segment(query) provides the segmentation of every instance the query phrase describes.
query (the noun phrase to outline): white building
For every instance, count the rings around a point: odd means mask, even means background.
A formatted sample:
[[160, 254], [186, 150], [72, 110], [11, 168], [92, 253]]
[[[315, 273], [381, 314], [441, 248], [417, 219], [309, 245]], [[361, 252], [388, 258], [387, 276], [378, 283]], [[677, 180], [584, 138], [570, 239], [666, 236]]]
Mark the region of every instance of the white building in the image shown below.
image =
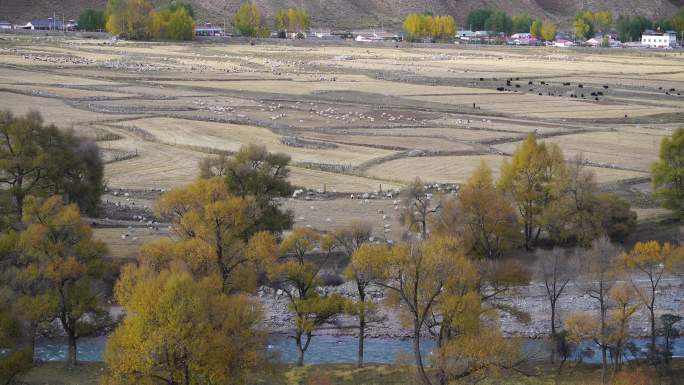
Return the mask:
[[0, 30], [9, 30], [13, 29], [13, 24], [9, 22], [5, 21], [0, 21]]
[[674, 48], [677, 44], [677, 37], [676, 32], [672, 31], [662, 32], [649, 31], [645, 31], [642, 36], [642, 40], [641, 41], [642, 45], [651, 48]]

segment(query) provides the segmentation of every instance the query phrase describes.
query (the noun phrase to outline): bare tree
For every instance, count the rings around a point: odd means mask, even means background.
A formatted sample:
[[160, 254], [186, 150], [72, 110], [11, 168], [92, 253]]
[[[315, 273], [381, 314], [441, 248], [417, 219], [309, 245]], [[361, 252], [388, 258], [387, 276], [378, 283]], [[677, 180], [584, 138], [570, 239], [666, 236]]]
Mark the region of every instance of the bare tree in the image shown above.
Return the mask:
[[623, 254], [623, 250], [618, 246], [614, 245], [609, 238], [605, 236], [593, 241], [591, 248], [580, 255], [581, 277], [580, 284], [583, 291], [590, 297], [599, 303], [599, 313], [600, 329], [599, 338], [596, 342], [601, 350], [602, 374], [602, 382], [606, 385], [608, 378], [608, 359], [607, 355], [609, 348], [609, 335], [607, 315], [609, 308], [609, 293], [617, 281], [617, 275], [615, 263], [618, 257]]
[[551, 363], [555, 362], [556, 344], [558, 338], [557, 313], [557, 309], [558, 301], [565, 292], [568, 285], [575, 276], [577, 263], [575, 256], [569, 255], [562, 249], [555, 247], [552, 251], [538, 252], [539, 261], [538, 272], [540, 280], [544, 283], [545, 293], [549, 301], [551, 314], [551, 337], [553, 344], [551, 355]]
[[429, 193], [419, 178], [416, 178], [406, 189], [403, 193], [402, 201], [404, 209], [401, 215], [402, 222], [412, 231], [420, 232], [422, 240], [426, 240], [428, 236], [428, 221], [431, 216], [439, 212], [441, 207], [438, 199], [433, 199], [432, 194]]

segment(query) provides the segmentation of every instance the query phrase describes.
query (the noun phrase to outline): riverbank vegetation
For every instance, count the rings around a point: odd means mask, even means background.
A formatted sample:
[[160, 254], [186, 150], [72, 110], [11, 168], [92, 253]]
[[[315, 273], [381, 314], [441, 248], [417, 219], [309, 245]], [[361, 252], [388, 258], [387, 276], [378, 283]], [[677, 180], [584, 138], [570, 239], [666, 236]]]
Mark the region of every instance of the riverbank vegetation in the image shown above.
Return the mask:
[[[370, 236], [366, 224], [358, 221], [331, 233], [292, 225], [292, 214], [279, 206], [276, 200], [292, 196], [294, 188], [288, 180], [290, 157], [253, 144], [243, 147], [232, 157], [213, 157], [202, 162], [196, 182], [165, 192], [155, 204], [155, 217], [168, 224], [173, 237], [144, 244], [136, 259], [119, 269], [105, 260], [106, 246], [92, 237], [92, 230], [80, 213], [102, 194], [100, 152], [83, 172], [73, 175], [90, 158], [78, 156], [87, 141], [60, 134], [54, 126], [45, 126], [35, 112], [19, 118], [6, 113], [0, 123], [0, 162], [3, 210], [16, 218], [3, 224], [0, 251], [2, 274], [0, 341], [10, 351], [0, 357], [8, 384], [30, 365], [33, 344], [39, 336], [64, 334], [69, 341], [68, 368], [76, 368], [78, 338], [113, 330], [106, 349], [102, 384], [170, 383], [205, 384], [218, 383], [249, 384], [262, 377], [266, 383], [343, 383], [392, 379], [392, 383], [453, 384], [465, 381], [528, 383], [547, 380], [594, 381], [594, 366], [583, 380], [577, 358], [582, 356], [581, 341], [593, 341], [601, 350], [600, 383], [636, 383], [675, 380], [678, 374], [670, 337], [677, 335], [681, 316], [663, 313], [658, 297], [666, 274], [682, 273], [684, 250], [668, 243], [640, 242], [625, 251], [617, 244], [634, 229], [635, 217], [628, 204], [615, 194], [598, 192], [594, 176], [581, 157], [567, 160], [558, 144], [546, 142], [531, 133], [501, 165], [498, 181], [484, 161], [457, 195], [435, 191], [418, 179], [402, 192], [395, 206], [406, 229], [400, 242], [390, 242]], [[577, 313], [562, 319], [552, 316], [549, 327], [553, 349], [548, 366], [525, 354], [517, 339], [504, 337], [499, 322], [503, 313], [525, 322], [526, 313], [502, 300], [521, 286], [528, 285], [535, 274], [548, 290], [549, 310], [554, 316], [569, 283], [586, 286], [586, 293], [600, 304], [598, 313]], [[375, 365], [365, 370], [362, 345], [365, 323], [377, 305], [395, 308], [412, 333], [413, 353], [393, 367]], [[358, 316], [360, 343], [357, 370], [346, 366], [322, 366], [317, 373], [304, 366], [306, 352], [318, 329], [331, 324], [340, 313]], [[296, 368], [278, 371], [281, 364], [267, 353], [260, 306], [252, 294], [263, 284], [277, 290], [287, 298], [298, 357]], [[678, 130], [673, 139], [663, 139], [660, 163], [664, 177], [653, 182], [669, 191], [662, 199], [680, 196], [683, 144]], [[324, 273], [340, 254], [351, 260], [346, 275], [356, 283], [358, 302], [323, 288]], [[644, 353], [629, 343], [629, 320], [639, 308], [650, 316], [649, 342]], [[384, 303], [367, 305], [364, 292], [368, 284], [385, 290]], [[538, 266], [528, 266], [508, 257], [513, 252], [537, 252]], [[113, 298], [126, 315], [115, 324], [104, 307]], [[420, 343], [431, 336], [438, 346], [430, 356], [423, 356]], [[39, 140], [47, 132], [50, 140]]]

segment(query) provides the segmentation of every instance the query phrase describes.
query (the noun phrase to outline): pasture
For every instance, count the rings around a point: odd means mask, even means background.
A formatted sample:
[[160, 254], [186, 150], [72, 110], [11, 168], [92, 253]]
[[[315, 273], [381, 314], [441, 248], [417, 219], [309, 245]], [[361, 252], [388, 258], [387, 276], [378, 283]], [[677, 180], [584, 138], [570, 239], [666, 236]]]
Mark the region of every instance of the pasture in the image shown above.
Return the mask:
[[[200, 159], [217, 154], [232, 154], [244, 144], [255, 143], [292, 156], [291, 181], [298, 187], [335, 194], [319, 201], [288, 200], [284, 204], [295, 211], [296, 224], [322, 228], [338, 227], [354, 217], [372, 220], [378, 236], [395, 236], [396, 221], [381, 218], [393, 209], [391, 198], [365, 204], [348, 195], [398, 189], [417, 177], [429, 183], [463, 183], [482, 159], [496, 171], [528, 133], [535, 132], [544, 140], [560, 144], [567, 158], [583, 155], [605, 188], [625, 190], [627, 196], [649, 177], [650, 165], [656, 158], [660, 140], [684, 123], [684, 57], [679, 53], [620, 50], [568, 50], [553, 48], [461, 47], [439, 48], [350, 44], [337, 47], [313, 43], [263, 42], [251, 45], [226, 42], [181, 44], [147, 43], [53, 37], [3, 35], [0, 41], [0, 107], [20, 114], [36, 108], [46, 121], [96, 140], [106, 161], [105, 175], [109, 188], [130, 191], [157, 191], [183, 185], [197, 177]], [[98, 233], [119, 249], [116, 256], [127, 257], [135, 250], [135, 242], [119, 239], [121, 231], [104, 229]], [[652, 207], [634, 202], [645, 220], [653, 217]]]

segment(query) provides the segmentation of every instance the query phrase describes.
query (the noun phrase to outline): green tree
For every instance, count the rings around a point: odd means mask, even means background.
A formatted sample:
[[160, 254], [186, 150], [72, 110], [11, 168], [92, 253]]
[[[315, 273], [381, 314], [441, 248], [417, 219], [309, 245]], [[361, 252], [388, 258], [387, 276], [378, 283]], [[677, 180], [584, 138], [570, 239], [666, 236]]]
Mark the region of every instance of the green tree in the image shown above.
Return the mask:
[[510, 34], [512, 27], [512, 21], [509, 15], [505, 11], [499, 10], [495, 10], [491, 15], [485, 22], [485, 29], [493, 32]]
[[256, 329], [261, 317], [261, 310], [254, 301], [243, 295], [230, 296], [223, 294], [221, 281], [214, 276], [196, 280], [187, 272], [178, 268], [167, 269], [157, 272], [129, 265], [123, 270], [121, 279], [116, 287], [116, 300], [123, 308], [126, 315], [122, 323], [109, 338], [104, 356], [106, 368], [102, 384], [190, 384], [195, 385], [212, 384], [249, 384], [251, 372], [263, 366], [264, 336]]
[[275, 13], [274, 17], [274, 21], [275, 29], [279, 32], [285, 32], [288, 28], [289, 22], [287, 12], [286, 10], [280, 10]]
[[663, 17], [658, 19], [653, 23], [653, 26], [656, 30], [663, 31], [673, 30], [672, 22], [672, 18]]
[[545, 22], [542, 24], [541, 31], [541, 36], [544, 40], [548, 41], [552, 41], [555, 40], [556, 32], [557, 34], [557, 29], [556, 25], [550, 22]]
[[616, 21], [616, 28], [619, 34], [619, 37], [622, 42], [635, 41], [640, 41], [642, 35], [645, 30], [653, 28], [653, 24], [652, 21], [642, 16], [628, 16], [620, 15]]
[[[319, 274], [330, 258], [334, 244], [334, 238], [322, 235], [314, 230], [306, 228], [295, 228], [290, 235], [285, 238], [281, 245], [281, 252], [285, 257], [278, 263], [270, 264], [269, 278], [283, 288], [284, 293], [289, 301], [289, 308], [295, 318], [295, 340], [298, 353], [298, 366], [303, 366], [305, 354], [313, 338], [313, 334], [317, 329], [348, 308], [348, 301], [338, 294], [320, 295], [316, 289], [322, 284]], [[317, 249], [323, 254], [321, 262], [315, 263], [307, 259], [307, 255]]]
[[12, 311], [12, 304], [9, 298], [5, 298], [0, 292], [0, 349], [8, 349], [2, 354], [0, 354], [0, 384], [5, 385], [13, 384], [15, 377], [24, 372], [31, 368], [33, 358], [30, 349], [21, 349], [22, 326], [20, 321]]
[[33, 110], [24, 116], [15, 117], [8, 111], [0, 111], [0, 204], [5, 219], [15, 218], [10, 223], [20, 222], [25, 199], [28, 195], [43, 196], [54, 194], [62, 194], [71, 202], [77, 203], [88, 213], [95, 214], [99, 205], [100, 196], [104, 190], [103, 175], [103, 164], [97, 147], [94, 143], [79, 139], [72, 132], [62, 132], [53, 125], [44, 125], [39, 113]]
[[181, 41], [186, 40], [194, 40], [194, 35], [195, 21], [188, 11], [186, 7], [176, 6], [174, 9], [170, 7], [159, 12], [153, 13], [152, 28], [152, 34], [156, 39]]
[[256, 4], [250, 2], [246, 2], [241, 5], [232, 18], [232, 23], [234, 28], [241, 36], [252, 37], [264, 37], [268, 36], [268, 31], [265, 26], [261, 11]]
[[542, 38], [542, 28], [543, 24], [541, 20], [539, 19], [535, 19], [531, 25], [530, 29], [530, 33], [537, 38]]
[[684, 220], [684, 128], [680, 128], [675, 132], [671, 138], [664, 138], [661, 143], [659, 161], [652, 166], [653, 182], [656, 197], [660, 200], [665, 207], [673, 211], [680, 220]]
[[51, 311], [49, 319], [58, 319], [67, 337], [68, 343], [67, 366], [74, 367], [77, 361], [76, 346], [78, 338], [93, 332], [106, 315], [98, 302], [97, 284], [106, 268], [102, 259], [106, 252], [105, 243], [93, 239], [91, 229], [83, 223], [76, 205], [64, 205], [61, 197], [55, 196], [41, 200], [31, 196], [26, 199], [23, 219], [25, 230], [20, 234], [19, 244], [25, 267], [20, 273], [24, 281], [31, 282], [42, 288], [40, 294], [30, 296], [52, 305], [46, 307]]
[[684, 39], [684, 7], [681, 7], [677, 12], [671, 19], [671, 26], [675, 31], [679, 33], [681, 39]]
[[288, 180], [290, 156], [282, 153], [271, 153], [263, 146], [251, 144], [240, 148], [233, 158], [220, 157], [205, 159], [200, 165], [201, 176], [205, 178], [216, 176], [224, 177], [230, 193], [243, 198], [253, 197], [259, 209], [256, 213], [257, 216], [248, 232], [253, 233], [264, 230], [279, 233], [292, 227], [292, 212], [281, 210], [279, 204], [275, 199], [290, 196], [293, 189]]
[[596, 31], [601, 33], [606, 32], [610, 29], [613, 24], [613, 18], [612, 14], [608, 11], [598, 11], [593, 14], [593, 23]]
[[582, 10], [577, 12], [573, 20], [573, 28], [576, 36], [580, 39], [587, 39], [593, 37], [595, 32], [594, 23], [594, 14], [590, 11], [586, 10]]
[[91, 31], [101, 31], [105, 29], [106, 20], [104, 16], [104, 11], [92, 9], [89, 8], [82, 11], [79, 16], [77, 23], [80, 30]]
[[531, 16], [527, 14], [517, 15], [512, 17], [512, 33], [531, 33], [531, 26], [535, 20]]
[[566, 165], [560, 148], [555, 144], [538, 143], [535, 134], [530, 134], [518, 147], [514, 153], [510, 162], [505, 160], [501, 167], [501, 178], [499, 182], [499, 188], [509, 194], [515, 203], [523, 223], [525, 247], [530, 250], [537, 244], [543, 227], [543, 215], [548, 206], [553, 202], [559, 199], [565, 190], [564, 185], [566, 178]]
[[172, 0], [169, 5], [168, 7], [169, 11], [174, 12], [180, 9], [184, 9], [190, 17], [194, 19], [195, 15], [194, 10], [191, 4], [183, 2], [180, 2], [176, 0]]
[[468, 14], [466, 23], [468, 28], [472, 31], [477, 31], [485, 29], [485, 24], [488, 19], [492, 15], [493, 11], [489, 9], [475, 9]]

